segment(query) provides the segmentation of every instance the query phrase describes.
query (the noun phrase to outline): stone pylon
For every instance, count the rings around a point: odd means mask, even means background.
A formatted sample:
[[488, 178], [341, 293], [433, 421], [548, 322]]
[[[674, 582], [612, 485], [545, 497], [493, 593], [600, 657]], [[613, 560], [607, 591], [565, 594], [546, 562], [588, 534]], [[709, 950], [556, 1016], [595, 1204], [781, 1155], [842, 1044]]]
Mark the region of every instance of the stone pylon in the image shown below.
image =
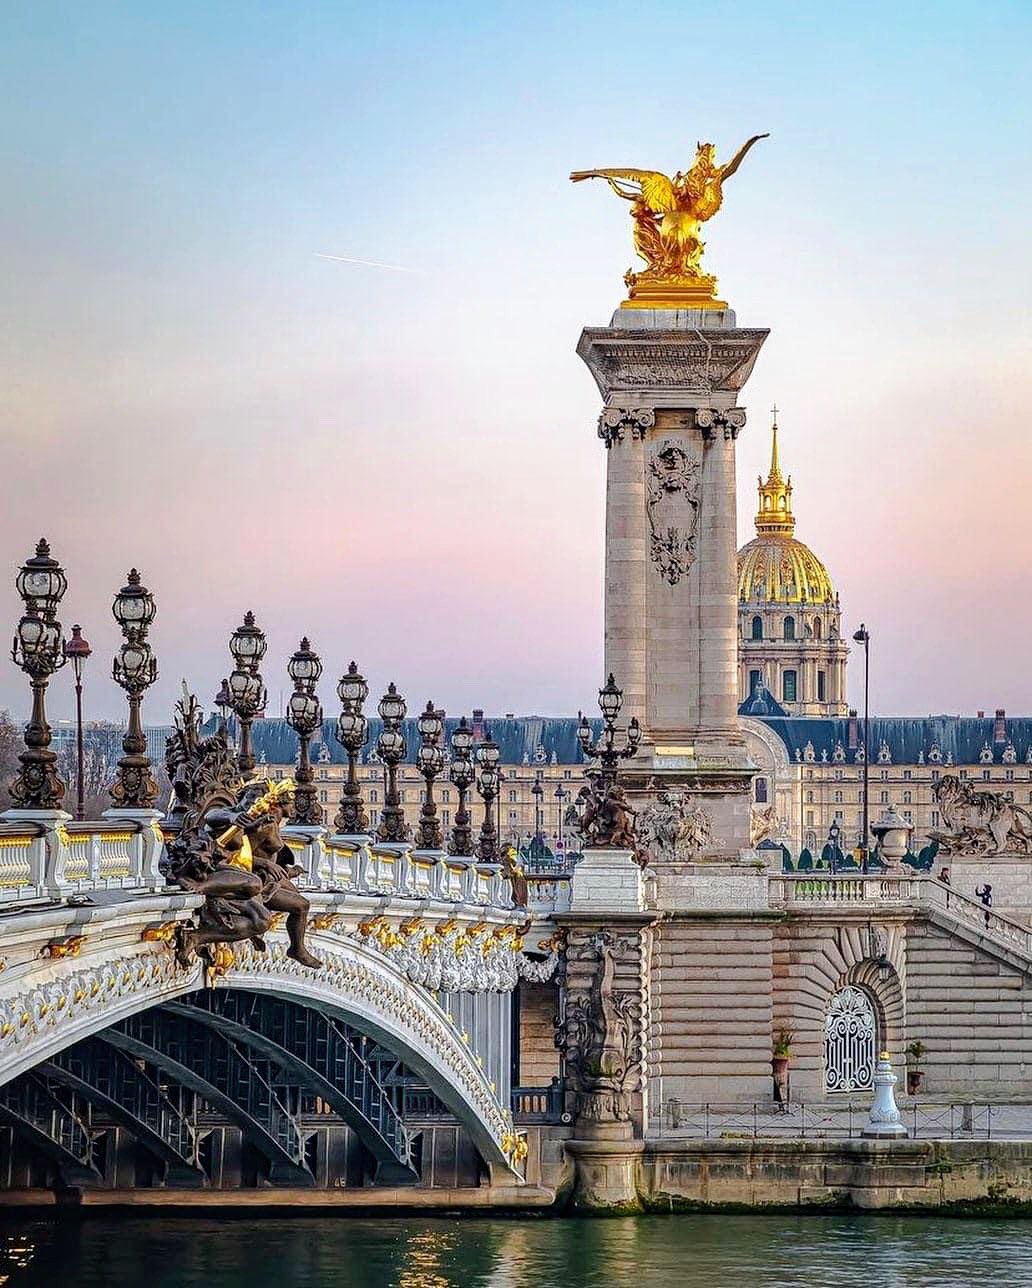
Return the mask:
[[584, 329], [577, 349], [605, 398], [598, 431], [607, 452], [605, 610], [605, 668], [624, 690], [623, 720], [637, 715], [643, 730], [642, 746], [622, 777], [640, 808], [652, 800], [683, 824], [681, 841], [652, 845], [656, 869], [685, 861], [736, 862], [749, 844], [751, 767], [737, 720], [736, 524], [735, 445], [746, 415], [736, 403], [768, 332], [737, 327], [732, 310], [617, 309], [609, 327]]

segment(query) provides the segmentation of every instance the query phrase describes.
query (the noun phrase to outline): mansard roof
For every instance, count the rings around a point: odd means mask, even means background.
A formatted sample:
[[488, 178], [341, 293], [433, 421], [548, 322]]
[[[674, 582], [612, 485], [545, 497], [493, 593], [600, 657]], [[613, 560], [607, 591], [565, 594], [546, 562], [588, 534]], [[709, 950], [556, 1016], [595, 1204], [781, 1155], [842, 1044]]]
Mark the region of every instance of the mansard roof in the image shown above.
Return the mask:
[[[1032, 745], [1032, 717], [1004, 717], [1003, 722], [1004, 739], [996, 741], [996, 721], [994, 717], [965, 717], [949, 715], [930, 715], [925, 717], [871, 716], [871, 734], [868, 745], [871, 764], [876, 763], [881, 745], [887, 746], [892, 763], [914, 765], [922, 755], [926, 762], [933, 747], [938, 747], [942, 760], [965, 765], [979, 764], [984, 747], [988, 746], [994, 763], [1000, 763], [1009, 742], [1013, 746], [1016, 761], [1025, 763]], [[842, 745], [848, 763], [855, 760], [855, 747], [850, 748], [850, 719], [846, 717], [760, 717], [784, 742], [790, 759], [795, 760], [797, 748], [803, 754], [808, 743], [812, 745], [817, 761], [826, 751], [828, 761], [832, 760], [836, 745]], [[863, 719], [857, 722], [858, 736], [862, 739]]]

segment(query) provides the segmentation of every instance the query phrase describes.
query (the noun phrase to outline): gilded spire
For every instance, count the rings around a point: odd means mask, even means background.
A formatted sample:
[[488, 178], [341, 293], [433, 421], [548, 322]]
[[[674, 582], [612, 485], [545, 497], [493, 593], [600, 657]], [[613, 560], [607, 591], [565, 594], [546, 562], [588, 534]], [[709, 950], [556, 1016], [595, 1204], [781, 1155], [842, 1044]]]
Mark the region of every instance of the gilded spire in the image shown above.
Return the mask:
[[761, 477], [758, 481], [759, 506], [755, 521], [758, 534], [777, 534], [792, 535], [794, 528], [794, 519], [791, 508], [792, 485], [790, 476], [786, 482], [781, 472], [778, 442], [777, 405], [772, 408], [772, 444], [770, 468], [766, 482]]

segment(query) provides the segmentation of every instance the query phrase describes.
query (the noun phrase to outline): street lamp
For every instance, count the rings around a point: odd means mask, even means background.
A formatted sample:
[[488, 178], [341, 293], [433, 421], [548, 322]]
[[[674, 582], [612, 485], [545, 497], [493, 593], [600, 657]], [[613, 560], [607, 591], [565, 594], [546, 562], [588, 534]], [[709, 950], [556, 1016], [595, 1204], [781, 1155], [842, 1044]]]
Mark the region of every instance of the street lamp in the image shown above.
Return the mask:
[[543, 827], [543, 816], [542, 799], [544, 791], [541, 781], [537, 778], [530, 792], [535, 797], [535, 835], [539, 850], [543, 845], [542, 831]]
[[241, 774], [249, 778], [256, 766], [251, 739], [252, 722], [266, 704], [267, 694], [260, 672], [260, 665], [267, 649], [266, 636], [256, 624], [253, 612], [247, 611], [242, 624], [231, 635], [229, 647], [235, 666], [228, 680], [229, 704], [240, 724], [240, 739], [237, 761]]
[[610, 787], [616, 782], [620, 760], [635, 755], [641, 738], [641, 731], [637, 718], [633, 716], [627, 727], [624, 747], [617, 747], [615, 725], [622, 707], [623, 693], [616, 685], [614, 675], [610, 673], [606, 685], [599, 690], [599, 703], [603, 718], [603, 729], [599, 739], [593, 740], [589, 723], [582, 713], [577, 735], [585, 757], [598, 760], [600, 767], [600, 792], [603, 797]]
[[123, 740], [123, 753], [109, 794], [116, 808], [135, 810], [152, 809], [159, 791], [146, 752], [146, 741], [141, 720], [142, 693], [157, 679], [158, 667], [146, 637], [156, 614], [155, 598], [142, 583], [139, 572], [135, 568], [130, 570], [126, 584], [117, 593], [111, 608], [125, 638], [113, 663], [113, 679], [126, 691], [129, 702], [129, 721]]
[[478, 855], [482, 862], [498, 862], [498, 831], [494, 815], [494, 802], [498, 794], [500, 777], [498, 765], [501, 750], [491, 737], [488, 729], [486, 739], [477, 746], [475, 757], [477, 768], [477, 790], [484, 802], [484, 818], [480, 831]]
[[377, 742], [377, 750], [385, 766], [387, 778], [384, 805], [376, 835], [381, 842], [404, 842], [410, 840], [410, 829], [406, 823], [397, 783], [398, 766], [406, 754], [406, 742], [400, 726], [407, 710], [404, 698], [396, 692], [396, 685], [392, 681], [377, 707], [383, 723], [383, 728]]
[[449, 778], [458, 791], [458, 804], [451, 835], [451, 853], [457, 856], [470, 856], [472, 852], [471, 817], [467, 807], [468, 792], [475, 780], [475, 769], [471, 751], [473, 743], [473, 733], [464, 715], [451, 736], [452, 758], [449, 768]]
[[310, 758], [310, 738], [322, 724], [323, 712], [315, 691], [316, 684], [322, 673], [321, 660], [313, 650], [307, 637], [303, 637], [298, 648], [288, 661], [287, 672], [294, 685], [294, 690], [288, 698], [286, 720], [298, 737], [299, 745], [298, 767], [295, 776], [296, 789], [291, 824], [306, 826], [319, 826], [323, 820], [323, 811], [318, 801]]
[[45, 698], [50, 676], [66, 662], [61, 625], [56, 619], [56, 612], [67, 586], [64, 571], [51, 556], [47, 540], [40, 539], [34, 555], [23, 564], [16, 578], [16, 587], [26, 609], [18, 625], [12, 648], [12, 659], [29, 677], [32, 694], [32, 711], [24, 733], [25, 749], [19, 754], [20, 770], [10, 786], [11, 801], [21, 809], [53, 811], [60, 808], [65, 788], [55, 769], [56, 754], [50, 750], [51, 730], [46, 718]]
[[565, 801], [569, 798], [570, 794], [561, 783], [556, 789], [554, 794], [557, 802], [558, 818], [558, 825], [557, 834], [558, 836], [557, 847], [562, 852], [565, 846], [564, 837], [564, 825]]
[[438, 850], [443, 848], [443, 836], [433, 795], [433, 783], [443, 769], [444, 755], [441, 740], [444, 724], [444, 712], [436, 710], [432, 702], [428, 700], [425, 710], [420, 715], [417, 722], [421, 743], [417, 753], [417, 767], [425, 782], [425, 789], [417, 833], [417, 844], [420, 849]]
[[85, 817], [84, 803], [84, 752], [82, 695], [85, 664], [92, 652], [91, 646], [82, 634], [81, 625], [75, 624], [72, 628], [72, 638], [64, 643], [64, 656], [72, 662], [76, 700], [77, 799], [76, 819], [81, 822]]
[[232, 697], [227, 679], [223, 678], [220, 687], [213, 700], [215, 706], [219, 713], [219, 732], [228, 739], [228, 713], [231, 707]]
[[862, 622], [860, 628], [853, 634], [853, 640], [864, 645], [864, 723], [863, 748], [863, 801], [862, 824], [862, 869], [865, 873], [868, 869], [869, 807], [869, 767], [870, 757], [869, 734], [869, 668], [870, 634]]
[[357, 758], [368, 737], [368, 724], [361, 708], [368, 694], [368, 685], [353, 660], [338, 683], [337, 692], [342, 708], [337, 721], [337, 738], [348, 755], [348, 777], [342, 789], [341, 800], [334, 824], [338, 832], [348, 835], [362, 835], [368, 830], [368, 818], [365, 812], [356, 770]]

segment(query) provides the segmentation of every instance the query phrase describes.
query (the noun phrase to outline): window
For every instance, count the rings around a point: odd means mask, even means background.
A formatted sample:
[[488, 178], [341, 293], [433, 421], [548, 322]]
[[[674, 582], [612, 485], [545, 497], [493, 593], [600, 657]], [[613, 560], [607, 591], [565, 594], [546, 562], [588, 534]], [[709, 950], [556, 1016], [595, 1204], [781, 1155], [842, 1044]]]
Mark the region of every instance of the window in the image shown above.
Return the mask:
[[808, 826], [812, 826], [814, 822], [814, 810], [806, 810], [806, 823]]
[[903, 800], [904, 804], [908, 804], [912, 803], [912, 792], [908, 790], [903, 793]]
[[515, 803], [517, 800], [517, 792], [514, 790], [509, 790], [508, 795], [508, 799], [510, 803]]
[[443, 802], [450, 802], [450, 789], [444, 788], [441, 793], [441, 798]]
[[933, 809], [930, 813], [930, 824], [934, 827], [938, 827], [940, 822], [939, 812]]
[[563, 772], [563, 776], [564, 780], [570, 780], [572, 777], [572, 771], [569, 769], [565, 769]]
[[983, 780], [987, 781], [990, 780], [991, 774], [991, 770], [985, 769], [982, 773]]
[[1005, 777], [1006, 781], [1013, 781], [1014, 777], [1014, 771], [1011, 769], [1007, 769], [1005, 772]]
[[762, 680], [762, 672], [758, 669], [754, 669], [749, 671], [749, 696], [755, 695], [760, 687]]
[[834, 810], [834, 816], [835, 820], [841, 822], [844, 816], [844, 811], [840, 810]]
[[883, 790], [880, 794], [880, 803], [888, 805], [889, 801], [889, 793]]
[[767, 803], [768, 799], [768, 783], [766, 778], [758, 777], [755, 781], [755, 799], [757, 803]]
[[794, 641], [796, 637], [795, 632], [795, 619], [791, 616], [786, 616], [784, 620], [783, 633], [783, 638], [787, 641]]
[[909, 782], [912, 778], [912, 771], [908, 769], [903, 771], [903, 779]]
[[844, 771], [840, 769], [836, 769], [834, 772], [835, 781], [842, 781], [844, 778]]
[[813, 638], [820, 639], [822, 635], [822, 623], [820, 617], [814, 618], [812, 628]]
[[371, 804], [378, 803], [378, 792], [375, 788], [369, 790], [369, 800]]
[[782, 676], [782, 700], [786, 702], [795, 702], [797, 693], [797, 672], [794, 670], [785, 670]]
[[754, 615], [751, 624], [751, 638], [754, 640], [763, 640], [763, 627], [762, 618], [758, 615]]
[[834, 793], [834, 799], [835, 803], [842, 803], [843, 799], [843, 792], [840, 790], [836, 790]]
[[882, 770], [880, 776], [882, 781], [888, 781], [889, 777], [889, 770]]
[[904, 810], [904, 818], [908, 823], [912, 823], [912, 811], [908, 810]]
[[449, 826], [451, 821], [449, 808], [442, 811], [442, 822], [445, 827]]
[[[822, 702], [826, 701], [826, 673], [823, 671], [818, 671], [817, 676], [817, 697], [818, 701]], [[818, 619], [817, 625], [820, 624]]]
[[806, 792], [806, 800], [808, 804], [814, 804], [814, 792], [811, 790]]

